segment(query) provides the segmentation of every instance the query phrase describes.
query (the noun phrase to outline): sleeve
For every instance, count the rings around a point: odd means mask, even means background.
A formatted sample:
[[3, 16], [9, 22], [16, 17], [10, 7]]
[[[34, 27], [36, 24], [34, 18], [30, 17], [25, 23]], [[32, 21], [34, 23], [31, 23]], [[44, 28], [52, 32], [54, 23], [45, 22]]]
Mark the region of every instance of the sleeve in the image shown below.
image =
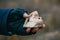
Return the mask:
[[9, 32], [10, 30], [13, 34], [22, 35], [27, 35], [36, 34], [31, 32], [29, 33], [27, 33], [25, 28], [23, 28], [23, 25], [25, 21], [25, 18], [23, 18], [23, 15], [26, 11], [27, 13], [27, 11], [23, 9], [18, 8], [16, 9], [11, 10], [8, 16], [7, 23], [7, 27]]

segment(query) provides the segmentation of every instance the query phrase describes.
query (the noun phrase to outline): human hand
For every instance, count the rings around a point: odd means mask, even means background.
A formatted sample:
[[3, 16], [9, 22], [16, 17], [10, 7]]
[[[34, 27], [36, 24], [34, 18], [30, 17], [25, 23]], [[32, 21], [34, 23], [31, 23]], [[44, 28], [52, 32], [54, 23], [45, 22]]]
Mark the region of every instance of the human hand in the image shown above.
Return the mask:
[[[33, 27], [32, 31], [33, 33], [38, 31], [40, 29], [37, 27]], [[24, 13], [23, 16], [24, 18], [28, 18], [30, 16], [26, 13]], [[32, 30], [30, 29], [32, 28], [28, 27], [26, 28], [26, 32], [30, 33], [29, 32]]]

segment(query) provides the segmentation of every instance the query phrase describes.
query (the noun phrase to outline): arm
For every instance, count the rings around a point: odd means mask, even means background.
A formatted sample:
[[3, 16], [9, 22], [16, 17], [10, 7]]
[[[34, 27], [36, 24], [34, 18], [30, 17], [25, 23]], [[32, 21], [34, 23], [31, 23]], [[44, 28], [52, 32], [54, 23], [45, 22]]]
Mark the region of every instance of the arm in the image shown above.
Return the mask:
[[20, 8], [16, 9], [15, 9], [11, 11], [8, 17], [7, 24], [8, 31], [11, 31], [13, 33], [11, 34], [23, 35], [28, 35], [35, 34], [31, 32], [27, 33], [25, 28], [23, 28], [23, 25], [25, 21], [25, 17], [24, 19], [23, 14], [27, 12], [23, 9], [18, 9]]

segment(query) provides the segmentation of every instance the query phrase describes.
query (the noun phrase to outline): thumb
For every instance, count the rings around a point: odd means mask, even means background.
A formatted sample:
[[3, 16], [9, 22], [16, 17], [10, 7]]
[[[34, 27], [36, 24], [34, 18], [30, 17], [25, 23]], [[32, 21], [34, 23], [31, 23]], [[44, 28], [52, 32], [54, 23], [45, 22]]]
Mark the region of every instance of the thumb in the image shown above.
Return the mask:
[[26, 13], [24, 13], [23, 16], [24, 18], [28, 18], [30, 16]]

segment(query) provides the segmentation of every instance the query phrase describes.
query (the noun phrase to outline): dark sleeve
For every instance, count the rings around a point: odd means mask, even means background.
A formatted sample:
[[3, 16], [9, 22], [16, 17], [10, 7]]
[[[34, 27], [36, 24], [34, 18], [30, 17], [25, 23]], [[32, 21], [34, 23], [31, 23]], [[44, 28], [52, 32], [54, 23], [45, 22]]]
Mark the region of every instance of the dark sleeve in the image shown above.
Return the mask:
[[30, 35], [35, 33], [29, 32], [31, 33], [27, 33], [25, 28], [23, 28], [23, 25], [25, 21], [25, 18], [23, 18], [23, 15], [26, 11], [27, 13], [27, 11], [23, 9], [18, 8], [16, 9], [11, 10], [8, 16], [7, 23], [8, 32], [9, 31], [13, 33], [11, 34], [23, 35]]
[[7, 9], [3, 8], [5, 9], [0, 8], [0, 35], [9, 35], [9, 33], [7, 29], [7, 18], [9, 13], [11, 9]]

